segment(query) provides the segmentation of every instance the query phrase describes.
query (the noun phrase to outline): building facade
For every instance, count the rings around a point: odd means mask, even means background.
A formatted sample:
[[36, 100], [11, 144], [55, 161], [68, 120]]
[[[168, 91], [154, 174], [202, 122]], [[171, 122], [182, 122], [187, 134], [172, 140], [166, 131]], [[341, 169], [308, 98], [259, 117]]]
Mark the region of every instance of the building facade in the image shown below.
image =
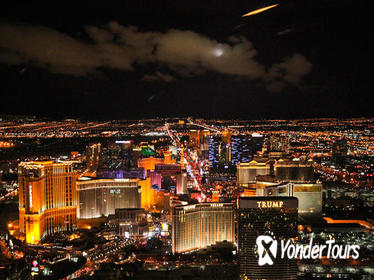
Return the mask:
[[321, 217], [322, 213], [322, 184], [318, 183], [287, 183], [274, 186], [268, 186], [264, 188], [264, 196], [282, 196], [297, 197], [299, 204], [298, 211], [300, 216], [306, 217], [310, 216]]
[[229, 203], [203, 203], [201, 204], [181, 206], [176, 206], [173, 208], [172, 223], [172, 249], [173, 253], [181, 253], [201, 249], [214, 244], [219, 241], [223, 241], [234, 242], [234, 215], [233, 204]]
[[60, 231], [69, 231], [76, 228], [76, 218], [77, 214], [76, 210], [77, 204], [76, 184], [77, 174], [73, 169], [73, 162], [58, 162], [48, 161], [23, 162], [19, 164], [18, 171], [19, 193], [19, 218], [20, 232], [26, 234], [26, 243], [38, 243], [40, 239], [49, 234]]
[[266, 161], [260, 162], [259, 162], [252, 160], [251, 162], [247, 163], [238, 163], [237, 166], [237, 182], [239, 186], [249, 186], [247, 185], [253, 183], [256, 181], [256, 177], [259, 175], [269, 175], [270, 173], [270, 163], [269, 165]]
[[230, 162], [231, 160], [231, 149], [230, 145], [223, 142], [221, 136], [215, 136], [213, 135], [209, 137], [209, 146], [208, 157], [210, 164], [211, 167], [216, 166], [220, 164]]
[[148, 176], [148, 170], [154, 170], [156, 164], [164, 164], [166, 163], [164, 158], [160, 157], [146, 157], [144, 158], [139, 158], [137, 162], [138, 168], [144, 168], [145, 172], [145, 176]]
[[[266, 235], [276, 240], [285, 239], [292, 239], [296, 238], [297, 230], [298, 202], [296, 198], [284, 197], [240, 197], [238, 201], [238, 227], [237, 231], [238, 235], [238, 249], [239, 261], [240, 279], [263, 280], [261, 279], [276, 280], [290, 280], [297, 279], [297, 260], [274, 258], [272, 265], [266, 265], [260, 266], [258, 262], [259, 258], [259, 252], [257, 244], [257, 236]], [[280, 242], [277, 242], [277, 251], [280, 252]]]
[[120, 208], [141, 208], [141, 188], [139, 185], [139, 179], [98, 179], [86, 177], [82, 177], [77, 180], [78, 204], [78, 219], [88, 219], [115, 214], [115, 209]]
[[146, 211], [142, 208], [121, 208], [115, 210], [115, 215], [110, 216], [108, 223], [109, 225], [114, 227], [117, 229], [117, 233], [121, 236], [128, 238], [136, 236], [142, 236], [148, 232], [148, 228], [147, 217]]
[[287, 160], [281, 159], [275, 162], [274, 166], [274, 170], [275, 176], [279, 181], [304, 182], [310, 182], [314, 180], [314, 174], [313, 161], [311, 160], [305, 161], [296, 158], [292, 160]]
[[187, 182], [188, 180], [187, 173], [182, 172], [182, 173], [177, 175], [176, 188], [176, 194], [187, 194]]
[[236, 165], [240, 162], [249, 162], [252, 158], [252, 152], [253, 154], [252, 148], [251, 137], [247, 135], [235, 135], [231, 137], [231, 158], [232, 164]]

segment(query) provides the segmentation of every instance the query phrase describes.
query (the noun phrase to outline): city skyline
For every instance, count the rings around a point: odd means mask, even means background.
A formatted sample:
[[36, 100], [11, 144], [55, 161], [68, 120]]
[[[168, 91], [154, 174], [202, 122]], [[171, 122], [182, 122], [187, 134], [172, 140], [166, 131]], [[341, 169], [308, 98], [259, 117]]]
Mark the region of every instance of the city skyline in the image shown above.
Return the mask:
[[49, 280], [64, 279], [87, 280], [187, 280], [314, 280], [329, 279], [374, 280], [374, 112], [372, 102], [374, 68], [372, 64], [371, 11], [365, 1], [343, 0], [188, 0], [115, 0], [82, 2], [66, 0], [44, 3], [37, 1], [8, 1], [0, 10], [0, 245], [0, 280]]
[[[163, 279], [179, 279], [183, 277], [201, 279], [293, 279], [312, 280], [324, 278], [337, 279], [345, 278], [370, 279], [374, 276], [373, 261], [374, 208], [373, 175], [374, 137], [371, 129], [374, 119], [332, 119], [239, 121], [235, 120], [209, 120], [189, 118], [147, 119], [115, 121], [87, 121], [68, 119], [57, 121], [25, 117], [0, 120], [0, 264], [0, 277], [7, 279], [57, 279], [69, 276], [77, 280], [100, 279], [148, 279], [159, 275]], [[318, 249], [318, 254], [311, 252], [312, 245]]]

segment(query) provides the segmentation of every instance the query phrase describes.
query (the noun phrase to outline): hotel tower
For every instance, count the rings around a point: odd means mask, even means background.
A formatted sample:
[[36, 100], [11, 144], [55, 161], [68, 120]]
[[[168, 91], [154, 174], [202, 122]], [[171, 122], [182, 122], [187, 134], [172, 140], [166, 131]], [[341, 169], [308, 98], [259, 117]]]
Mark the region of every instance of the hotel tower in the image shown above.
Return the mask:
[[25, 234], [27, 243], [38, 243], [45, 235], [60, 231], [68, 231], [76, 228], [76, 204], [77, 206], [76, 183], [77, 175], [73, 168], [73, 162], [33, 161], [35, 162], [23, 162], [19, 164], [18, 170], [19, 192], [19, 219], [20, 231]]
[[297, 260], [282, 259], [278, 256], [272, 265], [266, 265], [260, 266], [259, 261], [259, 253], [257, 243], [257, 238], [264, 235], [269, 236], [278, 240], [277, 245], [278, 247], [276, 251], [280, 252], [280, 240], [285, 239], [295, 239], [297, 234], [298, 202], [297, 198], [291, 197], [240, 197], [238, 201], [238, 221], [237, 225], [238, 239], [239, 267], [241, 280], [297, 280]]
[[233, 204], [229, 203], [202, 203], [200, 204], [182, 206], [177, 206], [173, 208], [173, 212], [172, 221], [173, 225], [172, 240], [172, 249], [173, 253], [182, 253], [202, 249], [221, 241], [234, 242], [234, 213]]

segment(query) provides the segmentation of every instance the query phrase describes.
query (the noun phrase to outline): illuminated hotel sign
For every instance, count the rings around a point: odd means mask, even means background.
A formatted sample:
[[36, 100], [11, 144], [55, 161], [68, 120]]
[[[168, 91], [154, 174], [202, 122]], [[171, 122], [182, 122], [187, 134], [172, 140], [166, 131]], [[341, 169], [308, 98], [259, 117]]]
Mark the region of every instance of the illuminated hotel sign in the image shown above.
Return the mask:
[[277, 210], [288, 208], [298, 208], [298, 199], [293, 197], [240, 197], [238, 201], [238, 207], [244, 209], [279, 209]]
[[211, 207], [223, 207], [223, 204], [221, 203], [213, 204], [215, 203], [211, 204]]
[[282, 208], [283, 206], [283, 201], [257, 201], [258, 208]]
[[222, 203], [210, 203], [208, 204], [198, 204], [183, 206], [183, 209], [186, 211], [194, 209], [197, 207], [201, 207], [202, 206], [214, 208], [215, 207], [219, 208], [224, 207], [224, 204]]

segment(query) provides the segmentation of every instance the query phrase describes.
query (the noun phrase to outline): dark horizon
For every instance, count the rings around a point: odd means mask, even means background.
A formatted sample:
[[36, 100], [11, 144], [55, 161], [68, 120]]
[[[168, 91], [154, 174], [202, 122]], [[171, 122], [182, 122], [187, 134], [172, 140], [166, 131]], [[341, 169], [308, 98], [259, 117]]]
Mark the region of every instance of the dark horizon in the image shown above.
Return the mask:
[[94, 118], [96, 117], [89, 118], [75, 115], [59, 116], [53, 116], [38, 114], [39, 115], [25, 114], [1, 114], [0, 117], [4, 120], [13, 120], [17, 118], [34, 118], [39, 120], [54, 121], [62, 121], [68, 119], [72, 119], [80, 121], [135, 121], [140, 120], [163, 119], [185, 119], [189, 118], [196, 119], [202, 119], [208, 121], [222, 120], [225, 121], [249, 121], [247, 122], [256, 121], [301, 121], [331, 119], [335, 119], [343, 121], [353, 119], [366, 119], [368, 120], [374, 118], [374, 114], [366, 116], [358, 115], [352, 115], [348, 117], [344, 116], [323, 115], [311, 117], [306, 116], [287, 118], [276, 117], [262, 118], [250, 118], [238, 117], [234, 118], [224, 117], [211, 117], [209, 118], [197, 115], [187, 115], [183, 116], [179, 115], [171, 116], [150, 116], [134, 118]]
[[372, 44], [370, 39], [369, 20], [364, 3], [357, 3], [351, 0], [337, 1], [280, 1], [279, 6], [258, 15], [242, 18], [244, 13], [275, 3], [255, 1], [249, 3], [242, 1], [232, 2], [221, 0], [217, 1], [192, 1], [176, 4], [172, 1], [161, 1], [149, 3], [145, 1], [109, 1], [105, 6], [92, 3], [89, 9], [83, 4], [58, 3], [55, 8], [32, 3], [12, 3], [0, 12], [0, 74], [2, 78], [2, 113], [34, 115], [53, 118], [114, 119], [133, 119], [170, 116], [193, 116], [206, 118], [239, 119], [284, 119], [330, 117], [346, 118], [374, 116], [369, 100], [372, 90], [373, 67], [370, 63]]

